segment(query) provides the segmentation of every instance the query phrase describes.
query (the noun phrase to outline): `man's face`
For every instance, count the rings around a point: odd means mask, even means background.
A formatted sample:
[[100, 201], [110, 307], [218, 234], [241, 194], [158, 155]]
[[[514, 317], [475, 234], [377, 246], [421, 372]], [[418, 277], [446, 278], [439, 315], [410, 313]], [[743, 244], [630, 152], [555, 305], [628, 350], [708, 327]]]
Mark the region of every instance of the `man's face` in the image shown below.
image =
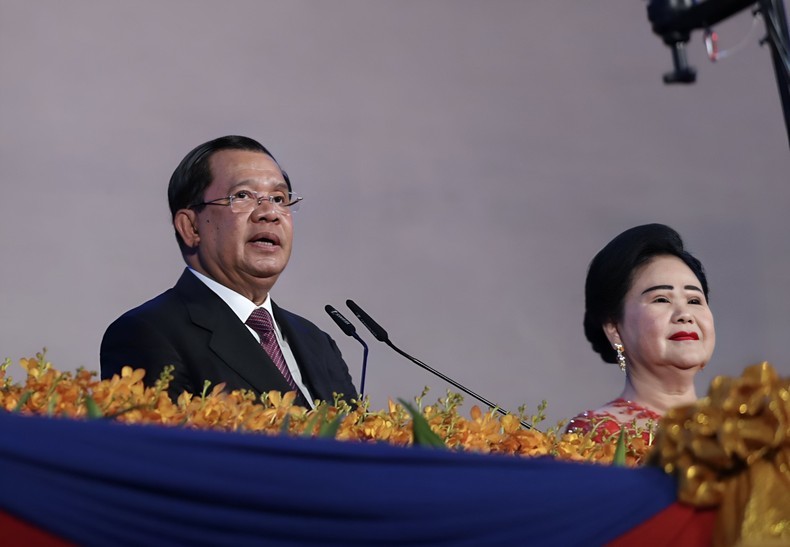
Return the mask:
[[[265, 200], [250, 213], [234, 213], [229, 206], [209, 205], [194, 213], [193, 224], [197, 234], [197, 251], [189, 265], [257, 303], [261, 303], [287, 264], [291, 253], [293, 233], [292, 217], [274, 209], [271, 203]], [[288, 188], [281, 171], [273, 159], [263, 153], [243, 150], [223, 150], [213, 154], [208, 161], [213, 178], [203, 197], [206, 202], [225, 197], [246, 189], [265, 196], [276, 192], [287, 192]]]

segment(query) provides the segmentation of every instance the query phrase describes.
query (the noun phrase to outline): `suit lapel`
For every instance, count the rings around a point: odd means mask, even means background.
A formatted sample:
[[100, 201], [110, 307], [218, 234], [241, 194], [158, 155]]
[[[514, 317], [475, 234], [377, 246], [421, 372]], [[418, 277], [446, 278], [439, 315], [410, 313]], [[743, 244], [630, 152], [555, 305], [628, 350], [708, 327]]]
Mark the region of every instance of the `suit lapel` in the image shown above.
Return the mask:
[[[284, 392], [290, 389], [287, 383], [267, 354], [245, 326], [221, 298], [189, 271], [185, 271], [174, 288], [181, 294], [191, 319], [196, 326], [211, 332], [211, 336], [208, 349], [229, 368], [233, 370], [249, 384], [251, 388], [260, 393], [275, 390]], [[213, 356], [207, 355], [207, 360]]]

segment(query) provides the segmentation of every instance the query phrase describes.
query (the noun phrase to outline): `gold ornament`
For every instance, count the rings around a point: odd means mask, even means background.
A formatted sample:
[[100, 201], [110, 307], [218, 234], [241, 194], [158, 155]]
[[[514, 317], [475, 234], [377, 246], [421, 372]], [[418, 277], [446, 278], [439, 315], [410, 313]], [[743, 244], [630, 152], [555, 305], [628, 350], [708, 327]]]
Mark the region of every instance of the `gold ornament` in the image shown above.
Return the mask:
[[714, 538], [714, 545], [759, 545], [790, 544], [790, 378], [780, 378], [768, 362], [747, 367], [740, 378], [718, 377], [713, 380], [708, 395], [694, 404], [671, 409], [662, 420], [649, 462], [678, 477], [679, 501], [699, 507], [719, 506]]

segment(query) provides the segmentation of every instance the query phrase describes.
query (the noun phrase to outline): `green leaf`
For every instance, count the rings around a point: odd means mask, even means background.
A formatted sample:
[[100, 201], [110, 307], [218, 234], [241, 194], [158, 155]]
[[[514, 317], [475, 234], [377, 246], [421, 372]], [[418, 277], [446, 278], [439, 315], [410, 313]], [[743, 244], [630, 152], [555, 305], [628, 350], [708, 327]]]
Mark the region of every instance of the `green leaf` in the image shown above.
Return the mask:
[[332, 420], [322, 423], [319, 429], [318, 436], [320, 438], [327, 438], [334, 439], [341, 424], [345, 416], [344, 414], [340, 413]]
[[95, 401], [90, 395], [86, 395], [85, 399], [85, 403], [87, 412], [87, 416], [92, 419], [103, 418], [103, 413], [98, 405]]
[[309, 418], [307, 422], [304, 430], [301, 436], [307, 437], [311, 437], [313, 434], [313, 430], [317, 422], [323, 422], [328, 408], [324, 405], [320, 405], [316, 410], [314, 414]]
[[47, 409], [47, 416], [54, 416], [57, 405], [58, 399], [56, 394], [52, 394], [54, 395], [50, 395], [48, 402]]
[[33, 394], [33, 391], [28, 390], [23, 393], [13, 411], [11, 412], [19, 412], [25, 404], [26, 404]]
[[613, 459], [613, 466], [625, 466], [626, 464], [625, 458], [626, 454], [625, 441], [625, 425], [621, 426], [621, 427]]
[[289, 429], [291, 418], [290, 414], [286, 414], [281, 425], [280, 429], [280, 433], [283, 434], [287, 434]]
[[432, 431], [429, 424], [423, 415], [412, 405], [402, 399], [397, 400], [405, 407], [412, 417], [413, 441], [414, 445], [437, 448], [447, 448], [445, 443], [436, 433]]

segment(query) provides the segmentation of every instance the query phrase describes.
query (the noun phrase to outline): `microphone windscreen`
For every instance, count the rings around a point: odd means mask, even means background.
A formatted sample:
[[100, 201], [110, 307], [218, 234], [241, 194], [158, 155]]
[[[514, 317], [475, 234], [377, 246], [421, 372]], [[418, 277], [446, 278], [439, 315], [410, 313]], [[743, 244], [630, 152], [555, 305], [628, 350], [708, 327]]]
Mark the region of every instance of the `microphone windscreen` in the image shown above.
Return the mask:
[[338, 311], [334, 307], [330, 305], [326, 305], [325, 310], [345, 334], [349, 336], [353, 336], [356, 331], [355, 327]]
[[378, 341], [384, 342], [388, 342], [388, 333], [379, 325], [363, 310], [355, 303], [350, 299], [345, 302], [349, 308]]

